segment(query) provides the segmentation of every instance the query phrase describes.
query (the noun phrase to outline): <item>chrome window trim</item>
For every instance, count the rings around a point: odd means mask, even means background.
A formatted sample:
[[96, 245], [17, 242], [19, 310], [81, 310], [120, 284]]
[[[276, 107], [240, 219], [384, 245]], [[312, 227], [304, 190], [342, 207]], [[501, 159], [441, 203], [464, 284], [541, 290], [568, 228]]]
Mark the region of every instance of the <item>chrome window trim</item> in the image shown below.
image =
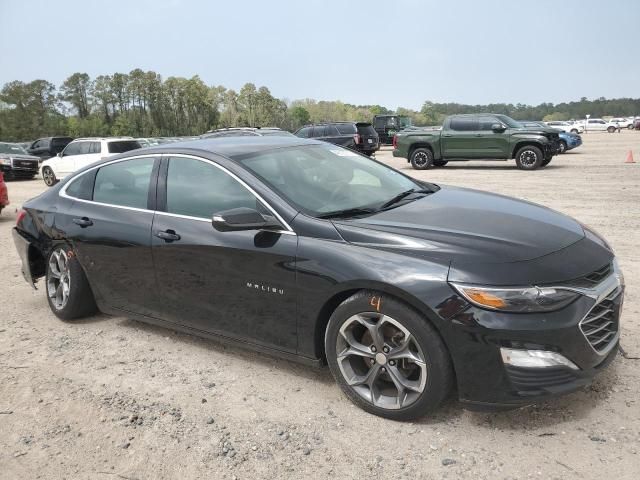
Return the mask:
[[58, 194], [61, 197], [71, 200], [89, 204], [122, 209], [133, 211], [151, 213], [166, 216], [174, 217], [211, 223], [211, 219], [190, 216], [155, 210], [143, 209], [119, 205], [110, 204], [77, 198], [71, 196], [66, 193], [67, 188], [75, 181], [84, 175], [92, 171], [106, 166], [124, 161], [148, 158], [164, 158], [179, 157], [195, 159], [214, 166], [225, 172], [241, 184], [265, 206], [278, 220], [287, 229], [283, 230], [267, 230], [271, 232], [292, 235], [297, 235], [290, 225], [277, 213], [273, 207], [245, 182], [232, 172], [213, 161], [205, 158], [186, 154], [177, 154], [157, 153], [155, 154], [146, 154], [118, 159], [99, 164], [73, 176], [61, 189]]

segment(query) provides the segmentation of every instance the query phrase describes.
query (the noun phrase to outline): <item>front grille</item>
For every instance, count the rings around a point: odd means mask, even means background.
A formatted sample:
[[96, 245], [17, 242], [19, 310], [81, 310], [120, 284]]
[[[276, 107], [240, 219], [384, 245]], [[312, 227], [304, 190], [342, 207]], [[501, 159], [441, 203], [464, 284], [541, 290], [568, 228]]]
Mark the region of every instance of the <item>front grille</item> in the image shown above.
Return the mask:
[[37, 170], [38, 166], [38, 165], [37, 161], [25, 160], [18, 160], [14, 159], [12, 163], [12, 167], [15, 168], [22, 169]]
[[619, 328], [619, 321], [621, 288], [617, 288], [600, 302], [594, 306], [580, 323], [580, 328], [585, 337], [597, 353], [602, 353], [606, 351], [611, 344], [616, 339]]
[[578, 288], [593, 288], [607, 278], [612, 272], [613, 268], [611, 262], [590, 273], [582, 277], [570, 281], [559, 283], [555, 283], [556, 286], [564, 286]]

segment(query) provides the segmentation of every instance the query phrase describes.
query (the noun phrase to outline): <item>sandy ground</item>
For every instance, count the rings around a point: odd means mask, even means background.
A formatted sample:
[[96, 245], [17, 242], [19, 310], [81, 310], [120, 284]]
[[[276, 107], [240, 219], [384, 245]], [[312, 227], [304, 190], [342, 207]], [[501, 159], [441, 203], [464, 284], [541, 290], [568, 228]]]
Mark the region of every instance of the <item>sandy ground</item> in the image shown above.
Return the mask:
[[[33, 292], [19, 275], [19, 261], [10, 236], [17, 206], [46, 188], [40, 180], [8, 184], [13, 205], [0, 216], [0, 395], [0, 479], [72, 479], [239, 478], [448, 478], [452, 479], [587, 478], [635, 479], [640, 473], [640, 360], [620, 356], [591, 387], [554, 401], [506, 413], [486, 414], [467, 412], [452, 399], [437, 415], [411, 423], [391, 422], [362, 412], [343, 397], [327, 370], [316, 370], [120, 318], [97, 316], [81, 322], [63, 323], [50, 313], [43, 291]], [[544, 204], [576, 217], [604, 234], [615, 248], [628, 283], [621, 341], [629, 357], [640, 357], [640, 131], [617, 134], [587, 134], [581, 148], [553, 160], [549, 167], [536, 172], [520, 172], [512, 162], [460, 163], [424, 172], [412, 171], [404, 161], [392, 158], [388, 149], [377, 157], [408, 173], [430, 181], [494, 191]], [[638, 165], [623, 164], [629, 148], [634, 150]]]

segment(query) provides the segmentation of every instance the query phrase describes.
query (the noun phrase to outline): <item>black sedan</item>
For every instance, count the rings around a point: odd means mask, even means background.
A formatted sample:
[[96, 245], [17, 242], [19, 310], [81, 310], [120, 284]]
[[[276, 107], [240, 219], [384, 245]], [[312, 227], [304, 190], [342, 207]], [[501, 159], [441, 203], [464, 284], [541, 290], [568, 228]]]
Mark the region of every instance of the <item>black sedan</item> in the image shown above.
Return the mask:
[[201, 140], [163, 145], [111, 157], [81, 170], [25, 204], [13, 233], [28, 283], [44, 276], [44, 290], [53, 313], [65, 321], [86, 316], [99, 310], [206, 336], [212, 336], [314, 364], [327, 362], [338, 384], [352, 401], [369, 412], [393, 419], [410, 419], [436, 409], [456, 384], [459, 400], [474, 408], [511, 408], [570, 391], [587, 383], [616, 356], [624, 282], [611, 248], [597, 233], [568, 217], [538, 205], [488, 193], [423, 183], [352, 151], [322, 142], [284, 136]]

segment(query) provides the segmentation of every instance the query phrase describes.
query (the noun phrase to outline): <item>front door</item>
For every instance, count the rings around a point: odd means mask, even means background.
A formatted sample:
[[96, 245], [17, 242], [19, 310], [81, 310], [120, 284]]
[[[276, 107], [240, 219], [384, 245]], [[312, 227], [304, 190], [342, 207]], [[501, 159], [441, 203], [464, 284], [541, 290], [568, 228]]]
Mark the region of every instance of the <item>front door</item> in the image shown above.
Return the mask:
[[503, 124], [496, 117], [490, 116], [478, 116], [478, 128], [476, 132], [475, 141], [477, 148], [478, 157], [491, 159], [498, 158], [508, 158], [510, 152], [509, 143], [509, 131], [505, 125], [505, 130], [501, 131], [496, 131], [492, 130], [492, 126], [496, 124]]
[[189, 327], [294, 352], [297, 346], [296, 331], [296, 285], [295, 262], [298, 237], [284, 225], [281, 232], [255, 230], [220, 232], [212, 228], [213, 213], [240, 207], [247, 207], [269, 212], [264, 203], [237, 178], [215, 162], [194, 157], [178, 155], [163, 159], [158, 189], [159, 209], [152, 225], [152, 252], [160, 294], [163, 300], [164, 319]]
[[154, 215], [153, 206], [155, 199], [155, 175], [160, 162], [159, 158], [143, 157], [119, 161], [88, 172], [73, 180], [66, 189], [66, 195], [75, 201], [66, 214], [55, 217], [59, 227], [65, 231], [73, 246], [74, 253], [78, 255], [95, 292], [109, 306], [136, 313], [152, 316], [156, 311], [156, 284], [151, 253], [151, 228]]

